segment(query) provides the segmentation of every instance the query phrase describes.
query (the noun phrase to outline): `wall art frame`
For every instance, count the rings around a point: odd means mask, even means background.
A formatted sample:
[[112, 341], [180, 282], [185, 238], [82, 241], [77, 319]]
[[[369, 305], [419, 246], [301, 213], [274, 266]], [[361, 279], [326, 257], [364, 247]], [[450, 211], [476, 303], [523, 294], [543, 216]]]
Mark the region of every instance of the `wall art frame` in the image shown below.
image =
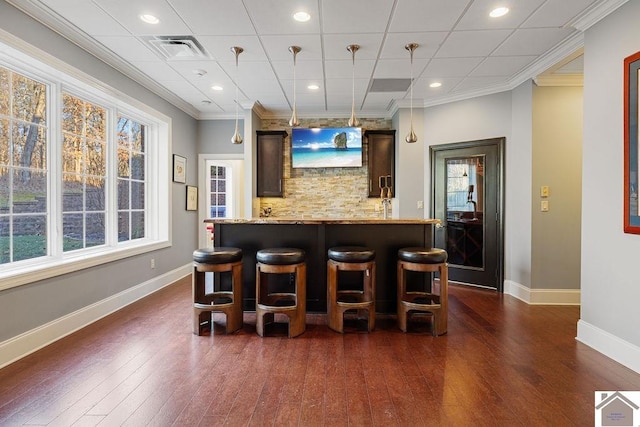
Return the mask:
[[196, 186], [192, 186], [186, 185], [186, 211], [196, 211], [198, 203], [198, 189]]
[[186, 183], [186, 175], [187, 159], [179, 155], [173, 154], [173, 182], [182, 183]]
[[624, 59], [624, 196], [624, 233], [640, 234], [640, 212], [638, 199], [640, 162], [639, 150], [640, 142], [638, 125], [640, 112], [638, 103], [640, 98], [640, 51]]

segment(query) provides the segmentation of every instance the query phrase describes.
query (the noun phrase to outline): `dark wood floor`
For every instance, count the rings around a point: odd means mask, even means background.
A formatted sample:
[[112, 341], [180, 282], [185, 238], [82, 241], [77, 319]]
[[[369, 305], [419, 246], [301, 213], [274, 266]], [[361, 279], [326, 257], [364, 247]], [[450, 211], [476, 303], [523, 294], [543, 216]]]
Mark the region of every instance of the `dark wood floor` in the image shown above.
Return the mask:
[[314, 425], [579, 426], [594, 425], [594, 390], [640, 390], [640, 376], [575, 340], [579, 307], [529, 306], [513, 298], [488, 291], [451, 286], [448, 335], [435, 338], [428, 333], [428, 319], [422, 320], [414, 331], [405, 335], [397, 329], [392, 318], [379, 316], [376, 331], [370, 334], [358, 332], [356, 323], [349, 325], [351, 332], [341, 335], [326, 328], [324, 315], [309, 315], [307, 332], [296, 339], [287, 339], [285, 327], [271, 329], [277, 337], [259, 338], [255, 332], [255, 315], [246, 313], [244, 330], [229, 336], [224, 334], [221, 314], [213, 335], [197, 337], [191, 331], [190, 280], [185, 279], [17, 362], [0, 370], [0, 425], [111, 426], [282, 425]]

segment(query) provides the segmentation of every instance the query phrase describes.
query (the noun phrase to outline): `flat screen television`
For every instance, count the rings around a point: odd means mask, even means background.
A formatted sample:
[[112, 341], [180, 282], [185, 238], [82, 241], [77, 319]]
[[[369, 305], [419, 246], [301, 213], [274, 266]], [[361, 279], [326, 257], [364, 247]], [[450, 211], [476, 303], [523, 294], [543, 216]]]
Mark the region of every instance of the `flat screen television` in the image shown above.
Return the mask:
[[291, 148], [292, 168], [298, 168], [356, 167], [362, 167], [362, 128], [346, 127], [342, 128], [292, 128]]

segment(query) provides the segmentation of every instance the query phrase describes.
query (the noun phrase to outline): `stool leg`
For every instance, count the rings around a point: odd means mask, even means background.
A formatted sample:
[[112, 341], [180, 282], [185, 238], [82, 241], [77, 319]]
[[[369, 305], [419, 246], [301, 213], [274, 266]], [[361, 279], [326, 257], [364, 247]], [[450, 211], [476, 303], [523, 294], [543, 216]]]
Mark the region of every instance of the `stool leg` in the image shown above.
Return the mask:
[[[373, 263], [370, 272], [368, 269], [365, 273], [364, 288], [364, 301], [372, 301], [371, 305], [368, 309], [368, 331], [370, 332], [374, 330], [375, 326], [376, 307], [375, 306], [375, 289], [376, 283], [375, 279], [376, 271], [376, 265], [377, 264]], [[370, 276], [366, 276], [367, 273]]]
[[397, 270], [397, 318], [398, 326], [403, 332], [407, 332], [407, 313], [402, 303], [404, 296], [405, 292], [406, 280], [405, 274], [404, 267], [401, 261], [399, 260]]
[[302, 263], [296, 267], [295, 278], [296, 309], [289, 321], [289, 337], [292, 338], [304, 333], [306, 326], [306, 264]]
[[[192, 297], [193, 303], [204, 302], [205, 294], [205, 286], [204, 273], [200, 272], [199, 273], [195, 267], [192, 274]], [[202, 334], [203, 329], [208, 326], [211, 327], [212, 320], [210, 312], [193, 307], [193, 333], [198, 336]]]
[[243, 322], [242, 291], [242, 264], [233, 266], [232, 271], [233, 303], [232, 307], [228, 310], [226, 322], [226, 334], [232, 333], [242, 328]]
[[337, 304], [337, 290], [338, 268], [336, 263], [329, 261], [328, 260], [327, 265], [328, 276], [327, 277], [327, 301], [328, 321], [330, 329], [331, 329], [337, 332], [343, 333], [343, 312], [339, 308]]
[[439, 301], [441, 306], [440, 312], [435, 323], [434, 328], [437, 335], [442, 335], [447, 332], [448, 318], [448, 265], [445, 263], [439, 268], [440, 272], [440, 297]]

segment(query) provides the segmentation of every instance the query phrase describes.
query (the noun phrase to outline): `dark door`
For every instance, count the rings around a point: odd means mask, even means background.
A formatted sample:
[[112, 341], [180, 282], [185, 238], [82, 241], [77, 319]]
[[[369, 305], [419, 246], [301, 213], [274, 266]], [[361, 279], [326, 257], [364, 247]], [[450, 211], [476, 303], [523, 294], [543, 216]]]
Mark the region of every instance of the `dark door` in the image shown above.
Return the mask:
[[434, 246], [447, 250], [449, 267], [449, 280], [502, 290], [503, 286], [503, 198], [504, 138], [491, 139], [432, 146], [430, 150], [432, 181], [432, 216], [442, 221], [443, 228], [436, 228], [434, 235]]

